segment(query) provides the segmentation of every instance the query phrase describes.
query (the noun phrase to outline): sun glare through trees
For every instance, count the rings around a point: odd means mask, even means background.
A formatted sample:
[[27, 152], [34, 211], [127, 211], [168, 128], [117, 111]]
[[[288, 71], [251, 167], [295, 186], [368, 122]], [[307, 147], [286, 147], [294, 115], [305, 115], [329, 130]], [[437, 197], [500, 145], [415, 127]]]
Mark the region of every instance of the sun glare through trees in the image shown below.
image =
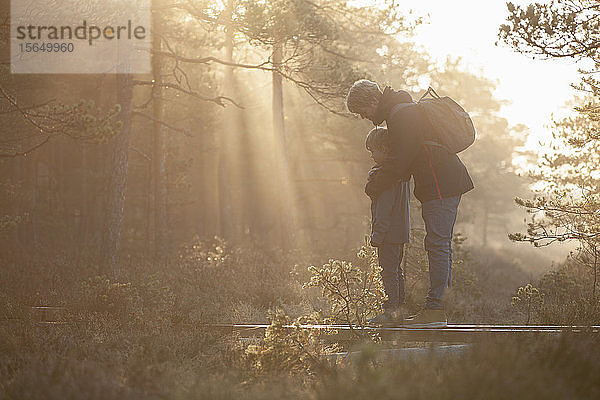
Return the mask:
[[513, 1], [165, 0], [0, 0], [0, 398], [15, 399], [329, 399], [596, 398], [600, 397], [600, 160], [598, 54], [600, 2], [596, 0]]

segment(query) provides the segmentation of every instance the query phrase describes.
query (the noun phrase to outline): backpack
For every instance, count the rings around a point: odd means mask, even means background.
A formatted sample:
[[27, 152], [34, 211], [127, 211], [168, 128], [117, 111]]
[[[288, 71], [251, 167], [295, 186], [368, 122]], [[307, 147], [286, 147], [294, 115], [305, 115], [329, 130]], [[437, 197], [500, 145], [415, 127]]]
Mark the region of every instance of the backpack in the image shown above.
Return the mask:
[[[430, 86], [416, 104], [421, 108], [428, 120], [435, 138], [433, 142], [427, 141], [424, 143], [443, 147], [453, 153], [458, 153], [466, 149], [474, 142], [476, 133], [473, 123], [468, 113], [457, 103], [448, 96], [440, 97]], [[414, 103], [401, 103], [394, 106], [391, 111], [389, 118], [399, 110]], [[430, 93], [431, 98], [424, 98]]]

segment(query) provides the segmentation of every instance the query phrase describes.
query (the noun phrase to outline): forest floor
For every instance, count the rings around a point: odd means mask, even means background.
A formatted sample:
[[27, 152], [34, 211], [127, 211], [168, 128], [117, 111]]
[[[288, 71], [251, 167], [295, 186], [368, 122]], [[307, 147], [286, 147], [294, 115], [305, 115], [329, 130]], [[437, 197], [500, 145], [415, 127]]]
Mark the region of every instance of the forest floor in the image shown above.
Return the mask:
[[[73, 265], [58, 257], [51, 262], [29, 264], [27, 268], [17, 262], [6, 262], [2, 271], [0, 297], [4, 314], [0, 327], [0, 398], [15, 399], [272, 399], [357, 399], [494, 398], [551, 399], [600, 398], [600, 345], [598, 335], [556, 335], [548, 336], [487, 338], [450, 357], [422, 356], [383, 361], [378, 358], [386, 344], [358, 341], [336, 348], [357, 352], [352, 363], [332, 364], [324, 355], [337, 349], [309, 336], [274, 333], [264, 340], [240, 341], [238, 334], [223, 334], [202, 327], [207, 322], [269, 323], [269, 310], [280, 309], [280, 315], [295, 317], [327, 308], [327, 302], [315, 288], [304, 289], [302, 284], [311, 278], [305, 267], [320, 258], [254, 248], [226, 248], [202, 243], [185, 251], [167, 267], [159, 268], [151, 262], [131, 262], [118, 281], [95, 275], [95, 266]], [[524, 315], [511, 305], [511, 296], [526, 279], [526, 274], [506, 267], [507, 262], [497, 258], [494, 270], [476, 262], [476, 252], [471, 252], [457, 272], [457, 282], [448, 299], [450, 322], [524, 323]], [[575, 300], [560, 298], [563, 308], [557, 307], [554, 298], [546, 298], [546, 308], [537, 307], [533, 323], [588, 322], [598, 317]], [[37, 324], [31, 313], [31, 305], [65, 306], [67, 324]], [[577, 279], [556, 273], [552, 281], [577, 298]], [[424, 287], [412, 282], [409, 305], [417, 309]], [[394, 343], [396, 347], [415, 344]]]

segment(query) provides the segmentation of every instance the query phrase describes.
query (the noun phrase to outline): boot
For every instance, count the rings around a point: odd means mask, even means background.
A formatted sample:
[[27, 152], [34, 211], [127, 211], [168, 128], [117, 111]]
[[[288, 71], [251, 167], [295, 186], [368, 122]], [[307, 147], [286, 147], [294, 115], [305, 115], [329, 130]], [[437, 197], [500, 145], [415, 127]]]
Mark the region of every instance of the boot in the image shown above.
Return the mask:
[[444, 310], [429, 309], [425, 309], [415, 315], [405, 319], [403, 323], [404, 327], [411, 328], [439, 328], [447, 326], [447, 317]]
[[403, 314], [400, 308], [395, 308], [397, 309], [392, 309], [386, 310], [381, 314], [374, 318], [368, 320], [369, 325], [377, 326], [396, 327], [402, 326], [403, 319]]

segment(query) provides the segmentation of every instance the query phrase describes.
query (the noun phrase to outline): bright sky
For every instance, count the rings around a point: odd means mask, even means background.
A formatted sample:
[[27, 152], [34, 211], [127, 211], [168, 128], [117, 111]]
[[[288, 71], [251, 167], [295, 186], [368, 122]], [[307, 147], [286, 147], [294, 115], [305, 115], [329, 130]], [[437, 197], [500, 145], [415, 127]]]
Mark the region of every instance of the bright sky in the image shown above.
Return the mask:
[[[498, 40], [497, 33], [500, 25], [504, 23], [507, 15], [506, 2], [502, 0], [421, 0], [419, 1], [405, 1], [401, 3], [407, 10], [413, 10], [414, 14], [424, 17], [425, 23], [417, 29], [416, 42], [437, 60], [443, 63], [447, 56], [462, 57], [466, 67], [473, 72], [480, 74], [497, 82], [496, 98], [511, 101], [501, 111], [502, 116], [508, 119], [511, 124], [523, 123], [531, 129], [531, 135], [527, 147], [536, 148], [538, 140], [550, 137], [547, 125], [551, 120], [551, 114], [560, 115], [566, 113], [565, 102], [571, 99], [577, 93], [569, 84], [580, 80], [577, 71], [581, 66], [570, 60], [534, 60], [529, 56], [517, 53]], [[529, 4], [531, 1], [511, 0], [516, 4]], [[498, 46], [493, 45], [498, 41]]]

